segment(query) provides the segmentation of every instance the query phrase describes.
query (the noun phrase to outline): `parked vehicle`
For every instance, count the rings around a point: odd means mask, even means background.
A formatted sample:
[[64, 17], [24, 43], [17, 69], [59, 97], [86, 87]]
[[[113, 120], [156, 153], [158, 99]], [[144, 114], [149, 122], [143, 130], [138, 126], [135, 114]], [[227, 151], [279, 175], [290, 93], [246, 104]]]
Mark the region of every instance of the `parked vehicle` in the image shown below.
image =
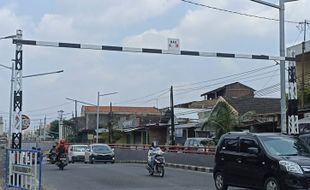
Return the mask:
[[85, 158], [84, 163], [90, 163], [92, 164], [96, 162], [101, 162], [108, 163], [106, 162], [115, 163], [115, 158], [114, 149], [111, 149], [109, 145], [105, 144], [93, 144], [89, 145], [85, 152]]
[[233, 186], [271, 190], [283, 190], [306, 189], [310, 188], [310, 149], [303, 141], [296, 137], [273, 133], [265, 133], [257, 134], [245, 132], [231, 132], [222, 136], [218, 144], [215, 156], [215, 165], [213, 173], [216, 188], [219, 190], [226, 190], [229, 186]]
[[184, 146], [186, 146], [185, 150], [200, 151], [206, 151], [206, 147], [212, 144], [213, 146], [214, 144], [214, 142], [212, 138], [187, 138], [184, 144]]
[[69, 165], [68, 164], [68, 160], [67, 157], [65, 153], [60, 153], [57, 160], [56, 165], [58, 166], [60, 170], [63, 170], [65, 166]]
[[70, 145], [68, 149], [68, 157], [69, 163], [72, 163], [80, 161], [80, 162], [84, 162], [85, 158], [85, 150], [87, 149], [88, 145]]
[[152, 168], [151, 163], [150, 159], [146, 167], [149, 172], [149, 173], [151, 176], [155, 174], [161, 176], [159, 177], [164, 177], [165, 171], [165, 167], [164, 169], [165, 163], [164, 153], [158, 146], [155, 151], [154, 149], [152, 152], [152, 154], [154, 154], [149, 156], [154, 156], [154, 164]]
[[298, 137], [306, 143], [306, 144], [310, 146], [310, 133], [306, 133], [308, 134], [303, 134]]

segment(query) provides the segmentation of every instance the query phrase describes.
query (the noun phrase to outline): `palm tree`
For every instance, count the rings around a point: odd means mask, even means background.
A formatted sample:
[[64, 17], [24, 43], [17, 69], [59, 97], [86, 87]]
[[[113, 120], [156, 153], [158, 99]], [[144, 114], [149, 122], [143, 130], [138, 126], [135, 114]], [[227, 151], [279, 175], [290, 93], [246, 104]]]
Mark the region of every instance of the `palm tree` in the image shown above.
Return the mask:
[[238, 126], [239, 125], [239, 121], [238, 114], [233, 108], [226, 103], [227, 102], [221, 101], [223, 102], [218, 102], [217, 104], [212, 111], [210, 115], [207, 119], [202, 128], [203, 130], [207, 130], [214, 131], [215, 133], [215, 137], [217, 140], [224, 134], [232, 130]]

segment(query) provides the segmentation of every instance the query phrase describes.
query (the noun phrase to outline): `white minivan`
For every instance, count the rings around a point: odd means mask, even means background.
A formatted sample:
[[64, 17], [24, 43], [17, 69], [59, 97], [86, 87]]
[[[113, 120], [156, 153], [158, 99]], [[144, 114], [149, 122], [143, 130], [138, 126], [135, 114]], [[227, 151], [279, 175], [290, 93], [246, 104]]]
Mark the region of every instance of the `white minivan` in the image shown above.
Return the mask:
[[78, 144], [80, 145], [70, 145], [68, 149], [68, 155], [69, 163], [80, 162], [84, 162], [85, 158], [85, 150], [87, 149], [88, 145], [84, 145]]

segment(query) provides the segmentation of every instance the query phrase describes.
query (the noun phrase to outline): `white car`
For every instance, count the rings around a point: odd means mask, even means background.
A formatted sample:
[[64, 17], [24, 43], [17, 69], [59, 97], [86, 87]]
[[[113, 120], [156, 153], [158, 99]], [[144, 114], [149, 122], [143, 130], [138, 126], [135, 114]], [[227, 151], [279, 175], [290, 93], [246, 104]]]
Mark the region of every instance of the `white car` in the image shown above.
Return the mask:
[[68, 155], [69, 163], [72, 163], [80, 161], [80, 162], [84, 162], [85, 158], [85, 152], [88, 147], [88, 145], [70, 145], [68, 148]]
[[115, 158], [114, 149], [110, 148], [110, 146], [106, 144], [92, 144], [86, 149], [85, 154], [85, 159], [84, 163], [88, 163], [101, 162], [108, 163], [106, 162], [115, 163]]

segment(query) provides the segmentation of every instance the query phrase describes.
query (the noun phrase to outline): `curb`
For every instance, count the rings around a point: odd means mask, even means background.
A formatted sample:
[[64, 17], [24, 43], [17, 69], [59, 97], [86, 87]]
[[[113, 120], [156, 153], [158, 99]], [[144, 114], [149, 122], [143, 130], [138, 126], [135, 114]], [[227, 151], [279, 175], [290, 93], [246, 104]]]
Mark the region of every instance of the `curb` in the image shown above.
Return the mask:
[[[166, 163], [165, 166], [173, 168], [175, 168], [189, 170], [202, 172], [211, 173], [213, 172], [213, 168], [205, 167], [196, 166], [190, 165], [177, 164], [171, 163]], [[130, 163], [143, 164], [147, 164], [147, 162], [146, 161], [136, 160], [116, 160], [116, 163]]]

